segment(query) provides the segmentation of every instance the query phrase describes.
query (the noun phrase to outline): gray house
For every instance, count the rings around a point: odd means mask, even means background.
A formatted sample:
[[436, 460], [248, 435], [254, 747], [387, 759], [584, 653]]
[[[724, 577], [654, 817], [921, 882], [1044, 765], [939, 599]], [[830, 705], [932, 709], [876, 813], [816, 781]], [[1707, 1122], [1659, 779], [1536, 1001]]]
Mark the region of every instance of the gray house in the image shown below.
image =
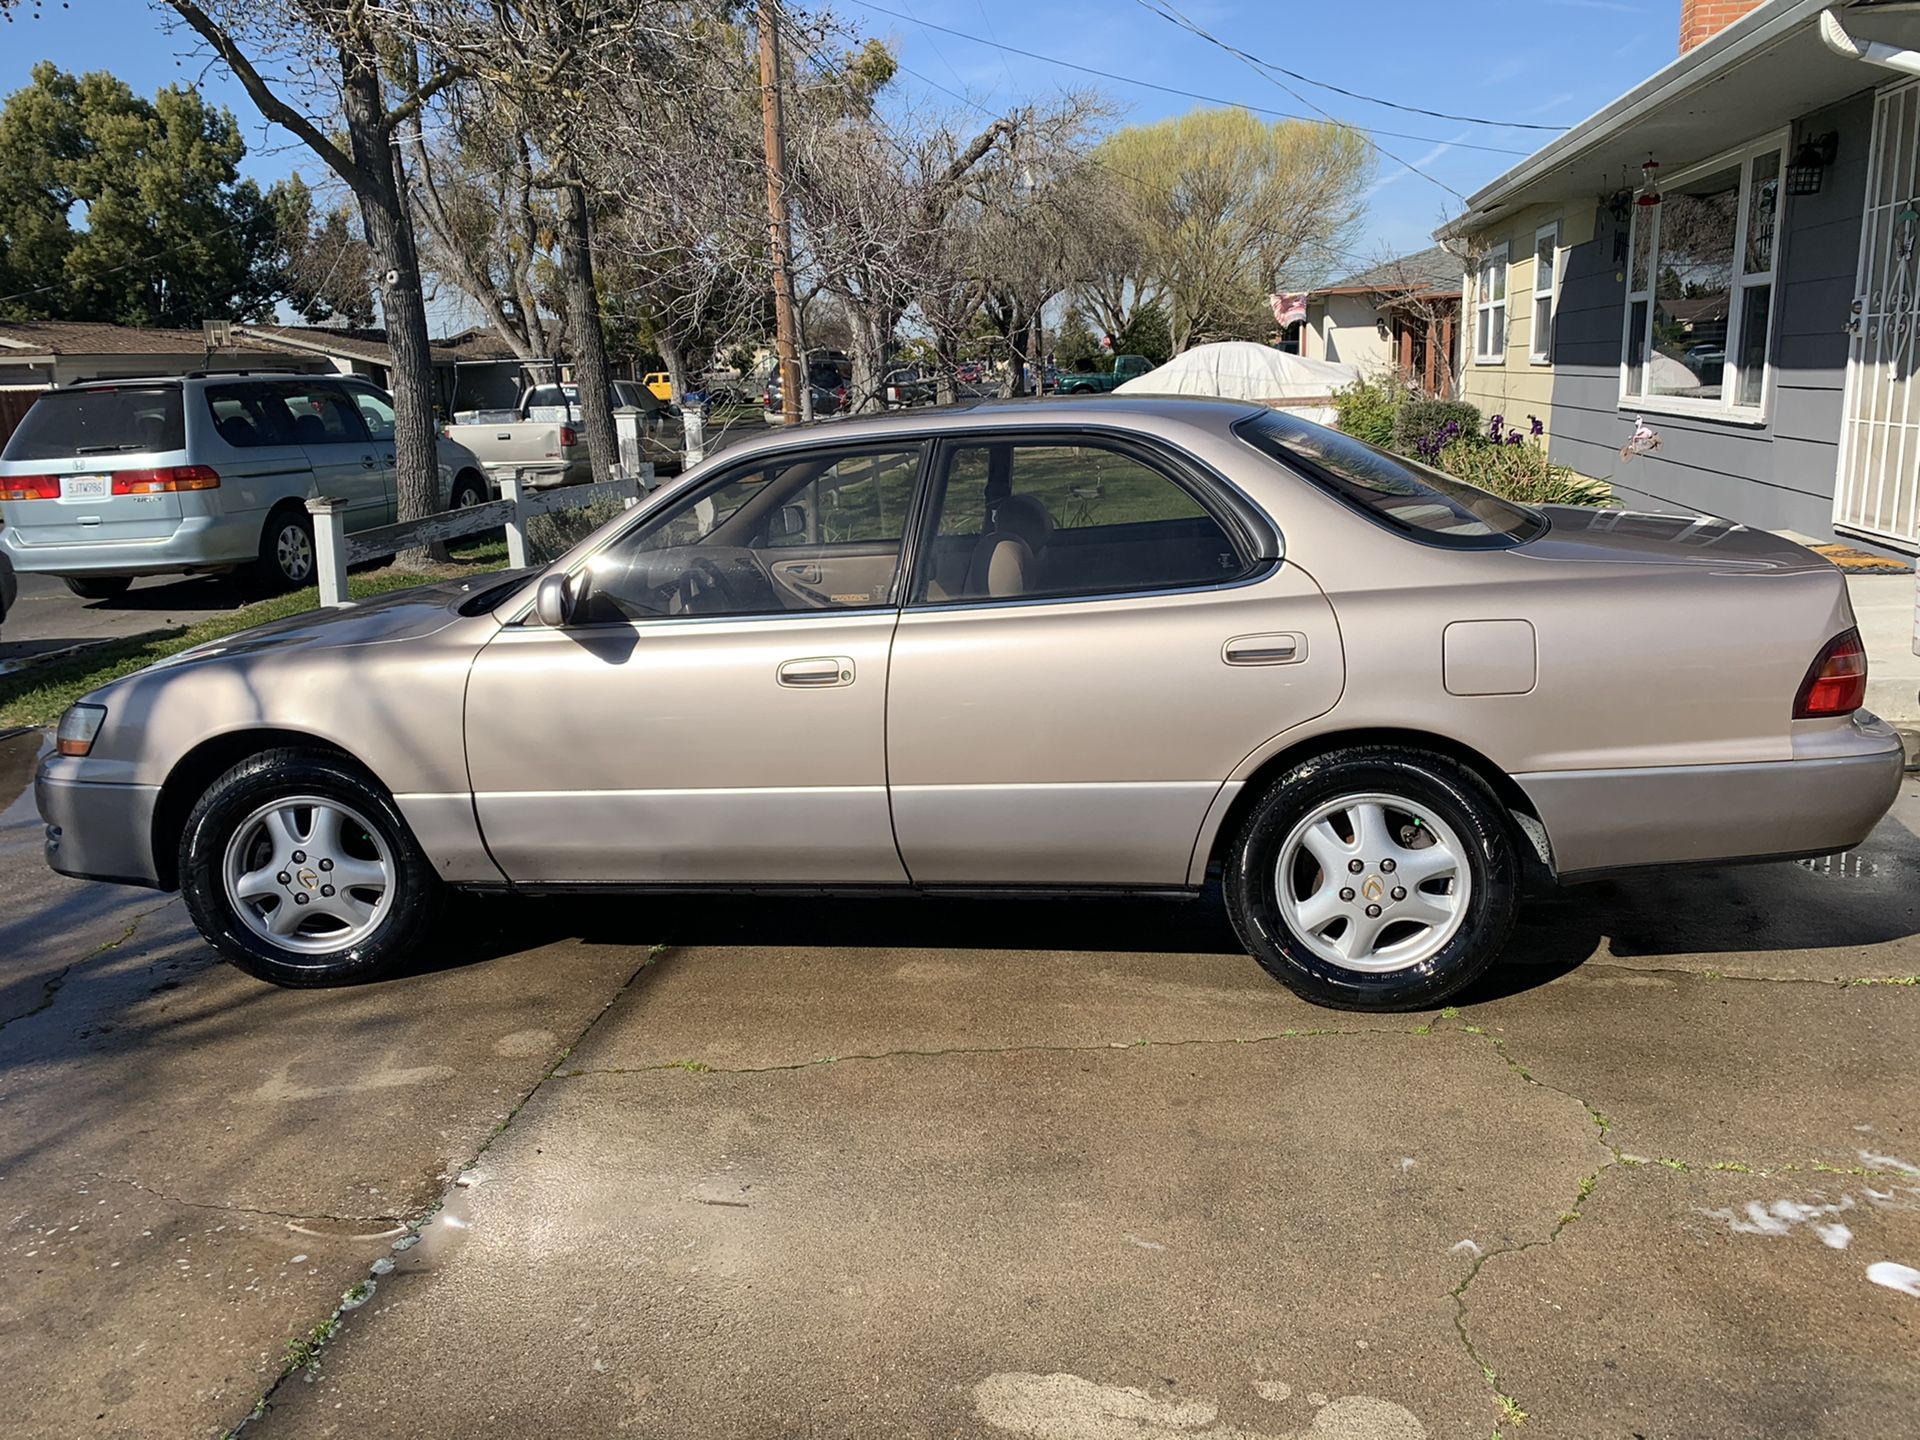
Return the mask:
[[1625, 503], [1641, 508], [1717, 514], [1758, 526], [1920, 553], [1920, 398], [1913, 383], [1920, 331], [1920, 7], [1887, 0], [1682, 0], [1681, 54], [1674, 63], [1470, 197], [1467, 211], [1439, 233], [1465, 255], [1461, 393], [1488, 412], [1543, 420], [1552, 459], [1611, 482]]

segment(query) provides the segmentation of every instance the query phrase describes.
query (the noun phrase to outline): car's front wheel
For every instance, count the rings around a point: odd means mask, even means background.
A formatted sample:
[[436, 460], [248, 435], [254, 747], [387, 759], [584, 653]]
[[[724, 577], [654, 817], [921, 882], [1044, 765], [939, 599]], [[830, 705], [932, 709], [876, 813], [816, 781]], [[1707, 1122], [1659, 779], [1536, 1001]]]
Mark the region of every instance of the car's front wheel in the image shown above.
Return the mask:
[[472, 472], [464, 472], [456, 481], [450, 496], [448, 508], [452, 510], [466, 509], [488, 502], [488, 491], [485, 482]]
[[126, 593], [132, 585], [131, 577], [65, 577], [64, 585], [76, 597], [92, 601], [116, 598]]
[[1359, 747], [1304, 760], [1259, 799], [1237, 836], [1226, 866], [1226, 899], [1236, 931], [1257, 962], [1307, 1000], [1340, 1008], [1390, 1010], [1432, 1006], [1474, 981], [1496, 958], [1513, 924], [1519, 875], [1511, 836], [1501, 804], [1476, 774], [1445, 757], [1394, 747]]
[[180, 841], [179, 872], [188, 911], [200, 931], [228, 960], [255, 977], [290, 988], [324, 986], [378, 978], [397, 967], [427, 935], [439, 906], [440, 884], [389, 795], [353, 764], [325, 753], [283, 749], [264, 752], [242, 761], [215, 780], [192, 809]]

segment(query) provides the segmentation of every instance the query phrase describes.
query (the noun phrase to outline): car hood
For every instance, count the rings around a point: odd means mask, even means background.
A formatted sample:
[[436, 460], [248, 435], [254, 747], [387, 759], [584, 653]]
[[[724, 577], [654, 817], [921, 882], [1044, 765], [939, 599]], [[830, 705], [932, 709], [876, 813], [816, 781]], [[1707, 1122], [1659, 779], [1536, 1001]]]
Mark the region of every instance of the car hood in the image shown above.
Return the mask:
[[1550, 522], [1546, 534], [1512, 552], [1541, 560], [1692, 567], [1743, 573], [1792, 573], [1832, 569], [1827, 559], [1777, 534], [1709, 516], [1660, 514], [1571, 506], [1540, 507]]
[[474, 580], [445, 581], [397, 591], [333, 610], [317, 609], [282, 618], [200, 645], [161, 661], [149, 669], [174, 667], [219, 658], [233, 658], [261, 652], [348, 648], [392, 644], [431, 635], [463, 620], [461, 609], [466, 602], [526, 571], [485, 576], [486, 585]]

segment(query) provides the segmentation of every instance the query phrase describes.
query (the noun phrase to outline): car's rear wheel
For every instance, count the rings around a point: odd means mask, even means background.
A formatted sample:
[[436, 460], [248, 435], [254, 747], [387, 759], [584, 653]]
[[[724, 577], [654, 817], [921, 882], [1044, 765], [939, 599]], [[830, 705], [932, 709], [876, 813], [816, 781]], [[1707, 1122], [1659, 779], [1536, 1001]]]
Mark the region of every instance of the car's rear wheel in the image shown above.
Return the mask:
[[1398, 747], [1366, 747], [1334, 752], [1303, 762], [1279, 780], [1255, 805], [1235, 840], [1226, 865], [1226, 898], [1240, 940], [1263, 967], [1306, 999], [1339, 1008], [1391, 1010], [1432, 1006], [1471, 983], [1495, 960], [1511, 928], [1516, 907], [1518, 864], [1503, 807], [1479, 776], [1450, 759]]
[[302, 588], [316, 582], [316, 551], [311, 517], [302, 509], [283, 505], [271, 514], [263, 529], [259, 556], [254, 567], [254, 579], [261, 588], [273, 593]]
[[129, 577], [64, 577], [64, 584], [73, 595], [86, 600], [102, 600], [116, 598], [124, 594], [130, 589], [133, 580]]
[[194, 806], [180, 840], [179, 871], [188, 911], [201, 932], [231, 963], [262, 980], [289, 987], [325, 986], [379, 978], [399, 965], [429, 932], [439, 906], [440, 884], [389, 795], [353, 764], [325, 753], [275, 749], [250, 757], [216, 779]]

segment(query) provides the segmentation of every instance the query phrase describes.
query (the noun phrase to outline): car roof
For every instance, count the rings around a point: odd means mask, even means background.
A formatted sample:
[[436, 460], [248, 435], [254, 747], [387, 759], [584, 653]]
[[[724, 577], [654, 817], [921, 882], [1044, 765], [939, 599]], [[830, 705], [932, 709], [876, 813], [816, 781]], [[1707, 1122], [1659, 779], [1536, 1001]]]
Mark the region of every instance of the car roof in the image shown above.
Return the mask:
[[796, 427], [786, 427], [727, 450], [778, 444], [781, 437], [804, 433], [811, 439], [832, 436], [856, 440], [935, 433], [1034, 426], [1152, 430], [1163, 424], [1221, 430], [1266, 408], [1251, 402], [1195, 397], [1110, 395], [1097, 398], [1041, 399], [974, 399], [945, 405], [843, 418], [824, 418]]
[[131, 386], [175, 385], [191, 381], [227, 383], [232, 382], [262, 382], [292, 379], [348, 381], [357, 380], [370, 384], [376, 383], [364, 376], [282, 370], [240, 370], [236, 371], [198, 371], [167, 375], [97, 377], [73, 382], [57, 387], [61, 390], [110, 389]]

